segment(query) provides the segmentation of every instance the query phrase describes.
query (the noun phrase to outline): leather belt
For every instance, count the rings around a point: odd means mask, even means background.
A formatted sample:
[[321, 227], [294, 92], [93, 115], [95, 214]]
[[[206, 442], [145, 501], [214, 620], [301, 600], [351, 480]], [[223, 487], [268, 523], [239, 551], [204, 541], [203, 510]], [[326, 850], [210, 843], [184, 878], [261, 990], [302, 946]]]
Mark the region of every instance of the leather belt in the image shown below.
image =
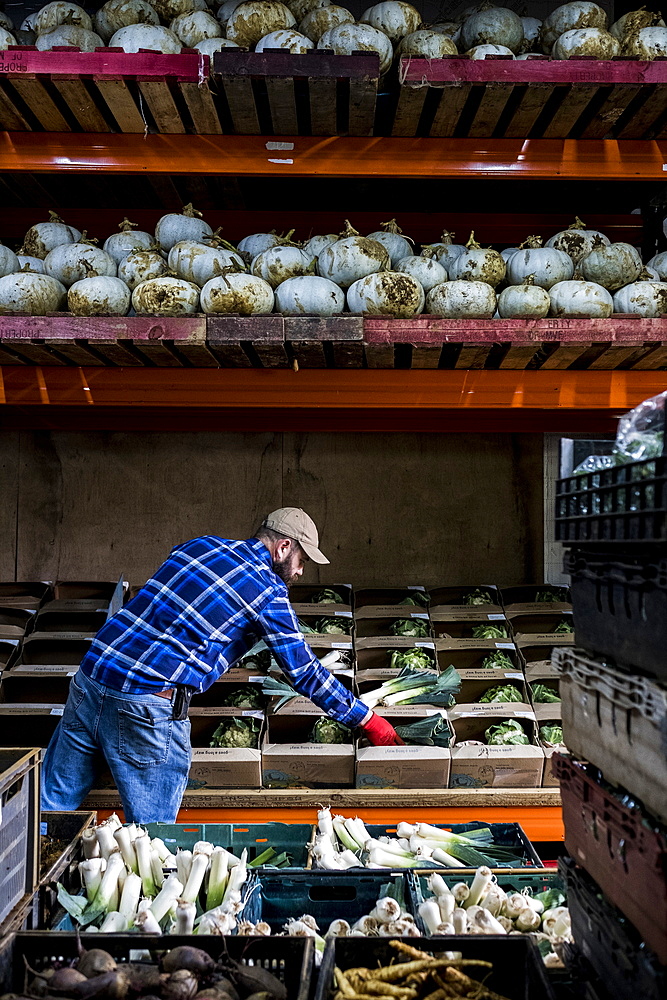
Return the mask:
[[163, 691], [157, 692], [153, 692], [158, 696], [167, 699], [171, 699], [175, 689], [168, 689]]

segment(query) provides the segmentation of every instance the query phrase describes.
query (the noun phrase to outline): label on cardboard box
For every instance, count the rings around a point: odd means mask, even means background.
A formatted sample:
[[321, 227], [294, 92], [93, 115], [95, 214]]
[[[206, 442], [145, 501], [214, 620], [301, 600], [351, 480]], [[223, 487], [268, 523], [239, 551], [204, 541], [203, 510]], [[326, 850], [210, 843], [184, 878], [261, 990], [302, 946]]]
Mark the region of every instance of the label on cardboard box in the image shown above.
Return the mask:
[[262, 710], [246, 709], [242, 709], [224, 706], [226, 707], [198, 707], [190, 708], [189, 715], [199, 717], [205, 717], [218, 716], [227, 718], [242, 717], [249, 717], [263, 720], [265, 714]]
[[554, 647], [574, 644], [575, 640], [574, 633], [536, 633], [532, 634], [526, 633], [516, 636], [516, 645], [521, 648], [533, 645], [540, 646], [549, 646]]
[[298, 617], [317, 615], [319, 617], [329, 617], [342, 614], [352, 616], [352, 610], [349, 604], [328, 603], [314, 604], [312, 603], [292, 602], [292, 609]]
[[567, 602], [526, 602], [522, 603], [515, 603], [506, 607], [505, 611], [508, 617], [521, 614], [559, 614], [572, 612], [572, 604]]
[[502, 684], [505, 680], [514, 680], [523, 681], [523, 673], [520, 671], [507, 671], [494, 668], [459, 668], [458, 671], [462, 681], [488, 681], [490, 685], [494, 686], [498, 684]]
[[[418, 643], [414, 637], [396, 636], [375, 636], [371, 637], [358, 637], [355, 641], [356, 650], [371, 649], [385, 649], [389, 650], [398, 649], [407, 649], [414, 648]], [[421, 643], [425, 648], [436, 649], [436, 643], [432, 640]]]
[[13, 715], [22, 716], [62, 714], [63, 706], [58, 706], [50, 704], [38, 703], [14, 703], [10, 704], [0, 704], [0, 715]]
[[361, 607], [355, 611], [354, 617], [358, 619], [362, 618], [366, 619], [371, 618], [392, 618], [396, 619], [417, 618], [429, 619], [429, 612], [419, 612], [407, 609], [414, 607], [411, 605], [403, 605], [383, 606], [369, 605]]
[[504, 642], [498, 641], [491, 639], [487, 640], [476, 638], [464, 638], [456, 639], [455, 638], [442, 638], [436, 639], [435, 646], [438, 651], [447, 650], [453, 651], [467, 649], [475, 649], [492, 651], [496, 649], [504, 649], [515, 650], [515, 644], [508, 640]]
[[505, 616], [502, 612], [491, 614], [483, 609], [474, 607], [464, 609], [460, 611], [448, 611], [443, 608], [439, 608], [431, 612], [431, 617], [432, 621], [440, 623], [449, 621], [457, 623], [466, 622], [472, 622], [476, 623], [491, 620], [505, 620]]
[[456, 705], [448, 710], [450, 719], [454, 721], [460, 718], [467, 718], [479, 716], [510, 718], [525, 718], [535, 722], [536, 717], [529, 705], [512, 705], [511, 710], [507, 704], [489, 703], [482, 704]]
[[303, 638], [309, 646], [329, 650], [338, 648], [351, 650], [353, 645], [352, 639], [342, 634], [328, 635], [322, 635], [314, 633], [303, 634]]
[[5, 679], [8, 680], [14, 677], [26, 677], [38, 675], [49, 675], [70, 677], [76, 675], [78, 667], [73, 669], [72, 664], [27, 664], [19, 662], [17, 665], [5, 674]]

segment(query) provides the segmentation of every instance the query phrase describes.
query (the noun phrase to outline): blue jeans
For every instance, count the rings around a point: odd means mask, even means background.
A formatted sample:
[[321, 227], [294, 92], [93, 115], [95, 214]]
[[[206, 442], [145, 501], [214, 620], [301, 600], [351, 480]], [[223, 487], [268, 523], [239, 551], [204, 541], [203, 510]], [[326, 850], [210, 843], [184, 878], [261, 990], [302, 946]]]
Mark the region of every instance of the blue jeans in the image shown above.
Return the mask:
[[79, 808], [107, 761], [121, 798], [126, 822], [175, 822], [189, 774], [191, 754], [189, 721], [173, 721], [171, 701], [153, 694], [123, 693], [100, 684], [79, 671], [72, 679], [63, 715], [50, 742], [43, 762], [41, 807], [45, 810], [71, 811]]

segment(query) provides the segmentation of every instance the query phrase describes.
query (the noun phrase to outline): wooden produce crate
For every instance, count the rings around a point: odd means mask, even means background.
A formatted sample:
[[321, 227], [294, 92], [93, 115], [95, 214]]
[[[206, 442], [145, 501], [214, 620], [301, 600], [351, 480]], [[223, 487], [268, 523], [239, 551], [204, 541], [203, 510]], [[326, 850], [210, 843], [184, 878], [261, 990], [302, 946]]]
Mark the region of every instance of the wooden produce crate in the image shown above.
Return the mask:
[[[338, 135], [371, 136], [374, 132], [379, 74], [379, 56], [375, 53], [361, 52], [350, 55], [337, 55], [328, 50], [316, 49], [303, 54], [295, 54], [279, 49], [259, 52], [225, 49], [212, 57], [212, 83], [217, 91], [216, 101], [227, 131], [248, 135]], [[266, 144], [278, 162], [289, 162], [289, 144]]]
[[120, 49], [103, 48], [89, 53], [66, 47], [45, 52], [29, 47], [18, 46], [0, 54], [0, 128], [12, 131], [163, 133], [218, 133], [222, 131], [208, 84], [209, 58], [194, 50], [183, 50], [180, 54], [170, 55], [149, 51], [126, 53]]
[[523, 61], [502, 57], [473, 60], [462, 55], [436, 60], [412, 57], [400, 59], [399, 78], [402, 83], [390, 134], [397, 136], [429, 136], [433, 137], [634, 139], [661, 138], [667, 134], [667, 60], [644, 62], [622, 58], [606, 61], [594, 59], [553, 60], [539, 57]]

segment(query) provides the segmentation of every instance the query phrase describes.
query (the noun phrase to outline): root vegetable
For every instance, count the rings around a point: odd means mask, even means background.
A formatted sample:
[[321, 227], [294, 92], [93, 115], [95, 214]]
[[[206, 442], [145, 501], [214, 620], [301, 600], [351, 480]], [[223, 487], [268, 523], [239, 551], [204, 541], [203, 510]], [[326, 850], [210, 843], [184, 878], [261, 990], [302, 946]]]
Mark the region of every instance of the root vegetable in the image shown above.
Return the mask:
[[87, 978], [92, 978], [106, 973], [115, 971], [117, 968], [117, 964], [111, 955], [106, 950], [94, 948], [89, 950], [84, 951], [77, 962], [77, 970]]

